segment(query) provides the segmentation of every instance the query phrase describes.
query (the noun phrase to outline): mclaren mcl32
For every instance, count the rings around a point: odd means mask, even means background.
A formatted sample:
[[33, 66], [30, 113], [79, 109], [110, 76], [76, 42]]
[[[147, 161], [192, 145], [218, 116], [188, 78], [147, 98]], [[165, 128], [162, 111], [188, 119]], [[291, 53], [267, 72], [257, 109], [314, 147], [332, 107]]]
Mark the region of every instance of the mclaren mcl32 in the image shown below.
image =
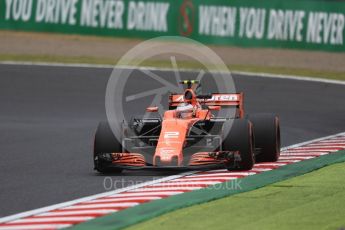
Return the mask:
[[[278, 160], [280, 153], [280, 131], [279, 118], [272, 114], [261, 114], [245, 115], [243, 105], [244, 93], [216, 93], [204, 95], [196, 95], [195, 90], [199, 82], [192, 80], [188, 80], [180, 82], [186, 85], [184, 94], [170, 94], [169, 99], [169, 109], [156, 118], [133, 118], [127, 123], [123, 121], [109, 122], [100, 122], [95, 135], [93, 160], [94, 164], [94, 169], [102, 173], [121, 172], [125, 169], [136, 169], [173, 170], [180, 169], [185, 170], [194, 169], [225, 168], [229, 170], [250, 170], [256, 162], [274, 162]], [[219, 112], [227, 107], [234, 111], [232, 116], [217, 116]], [[158, 107], [148, 107], [146, 111], [152, 113], [158, 113]], [[116, 129], [112, 127], [121, 127]]]

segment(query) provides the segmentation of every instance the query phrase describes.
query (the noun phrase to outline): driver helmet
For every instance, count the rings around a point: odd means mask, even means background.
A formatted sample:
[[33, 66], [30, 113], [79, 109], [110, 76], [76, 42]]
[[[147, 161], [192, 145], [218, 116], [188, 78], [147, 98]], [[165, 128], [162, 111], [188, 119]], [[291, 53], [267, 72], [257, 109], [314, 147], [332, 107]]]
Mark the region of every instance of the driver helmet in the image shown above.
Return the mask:
[[184, 119], [191, 118], [193, 117], [193, 106], [191, 104], [187, 103], [182, 103], [178, 105], [176, 109], [178, 116]]

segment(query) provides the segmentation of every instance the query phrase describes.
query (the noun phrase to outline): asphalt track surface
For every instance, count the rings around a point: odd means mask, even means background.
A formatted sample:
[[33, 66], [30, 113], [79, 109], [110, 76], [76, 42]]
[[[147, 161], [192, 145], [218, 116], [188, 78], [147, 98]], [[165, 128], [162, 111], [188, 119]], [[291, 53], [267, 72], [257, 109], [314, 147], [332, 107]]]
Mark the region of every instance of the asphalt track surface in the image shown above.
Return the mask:
[[[105, 90], [112, 69], [66, 67], [0, 65], [0, 129], [1, 133], [0, 144], [0, 217], [5, 216], [106, 191], [103, 184], [105, 176], [100, 175], [93, 171], [91, 152], [94, 131], [99, 121], [106, 119], [104, 102]], [[279, 114], [281, 120], [282, 140], [284, 146], [344, 131], [345, 127], [345, 87], [341, 85], [303, 81], [244, 76], [234, 76], [237, 90], [245, 92], [245, 107], [247, 113], [264, 112], [271, 112]], [[117, 182], [116, 188], [154, 179], [172, 174], [167, 172], [156, 172], [138, 171], [136, 172], [126, 172], [120, 176], [112, 175], [112, 180]], [[136, 85], [141, 86], [146, 84], [144, 80]], [[157, 72], [161, 76], [167, 72]]]

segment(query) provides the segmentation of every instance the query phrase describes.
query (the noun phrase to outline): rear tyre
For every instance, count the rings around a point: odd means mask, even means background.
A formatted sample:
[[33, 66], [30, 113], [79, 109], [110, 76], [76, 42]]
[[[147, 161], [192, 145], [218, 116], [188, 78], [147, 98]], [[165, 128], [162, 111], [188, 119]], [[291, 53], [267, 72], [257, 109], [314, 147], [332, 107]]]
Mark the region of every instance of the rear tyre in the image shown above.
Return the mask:
[[256, 153], [257, 151], [256, 160], [258, 162], [276, 162], [280, 155], [280, 149], [281, 145], [280, 138], [280, 126], [278, 117], [272, 114], [255, 114], [247, 117], [253, 123], [254, 131], [255, 143]]
[[95, 136], [94, 145], [94, 156], [93, 154], [94, 162], [94, 169], [101, 173], [121, 173], [122, 169], [121, 168], [117, 168], [111, 165], [111, 159], [106, 159], [108, 158], [101, 155], [103, 154], [107, 154], [117, 152], [122, 152], [122, 146], [121, 144], [114, 135], [110, 127], [108, 122], [100, 122], [97, 129]]
[[249, 170], [253, 168], [255, 162], [254, 153], [254, 138], [253, 134], [252, 125], [248, 120], [242, 119], [236, 119], [232, 122], [224, 122], [224, 131], [230, 130], [226, 136], [223, 141], [222, 146], [223, 151], [239, 151], [240, 153], [241, 160], [236, 166], [230, 165], [227, 166], [228, 170], [238, 169], [241, 170]]

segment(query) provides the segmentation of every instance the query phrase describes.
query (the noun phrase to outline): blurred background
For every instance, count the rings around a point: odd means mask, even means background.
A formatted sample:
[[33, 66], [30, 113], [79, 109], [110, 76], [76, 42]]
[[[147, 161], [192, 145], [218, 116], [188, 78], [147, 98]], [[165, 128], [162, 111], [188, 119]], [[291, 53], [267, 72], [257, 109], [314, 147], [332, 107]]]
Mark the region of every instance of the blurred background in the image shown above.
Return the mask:
[[[258, 2], [250, 0], [214, 1], [203, 0], [151, 1], [130, 1], [116, 0], [112, 1], [72, 0], [9, 0], [0, 2], [0, 61], [27, 61], [106, 64], [114, 64], [125, 53], [143, 40], [159, 36], [185, 36], [210, 46], [229, 66], [231, 70], [299, 75], [338, 79], [345, 79], [344, 31], [345, 19], [345, 1], [308, 0], [304, 1], [290, 0], [292, 1], [266, 0]], [[167, 58], [159, 57], [144, 65], [159, 66], [171, 66]], [[179, 64], [185, 67], [194, 67], [193, 60]], [[175, 39], [169, 39], [173, 43]]]

